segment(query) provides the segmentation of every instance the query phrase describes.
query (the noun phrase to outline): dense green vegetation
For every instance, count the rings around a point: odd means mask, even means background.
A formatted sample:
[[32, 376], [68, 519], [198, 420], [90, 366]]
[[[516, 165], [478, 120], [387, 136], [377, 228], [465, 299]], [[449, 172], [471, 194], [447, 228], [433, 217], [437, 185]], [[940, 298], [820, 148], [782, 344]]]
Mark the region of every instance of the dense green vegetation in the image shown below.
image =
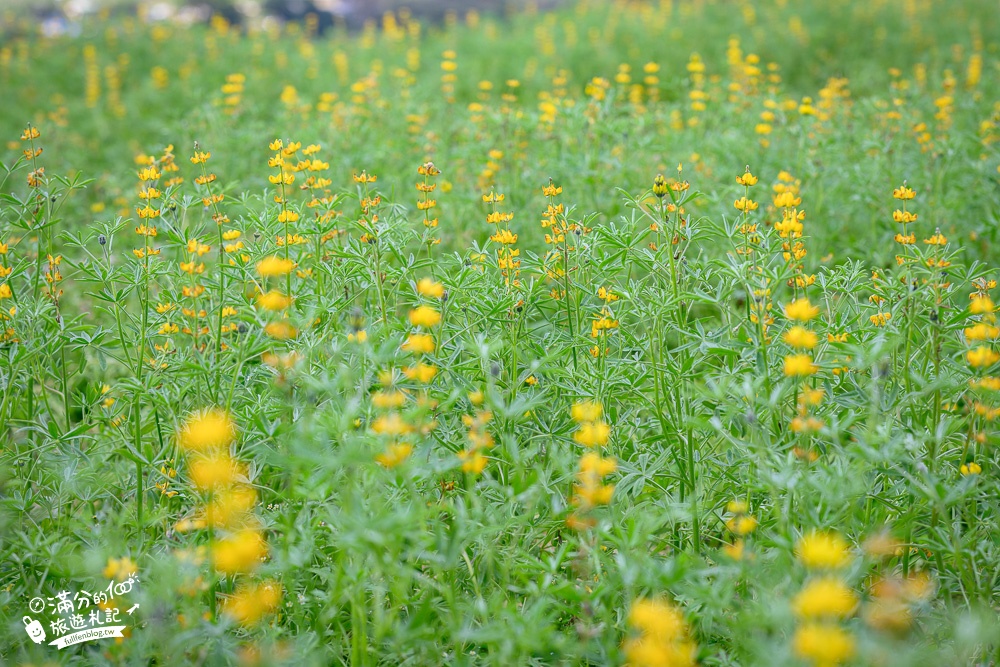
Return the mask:
[[[0, 655], [15, 664], [297, 664], [968, 665], [1000, 660], [1000, 564], [996, 256], [1000, 188], [999, 17], [987, 1], [955, 2], [944, 15], [930, 1], [784, 1], [766, 5], [720, 2], [582, 2], [558, 12], [452, 16], [443, 26], [424, 26], [404, 12], [360, 32], [314, 35], [314, 25], [184, 26], [133, 19], [87, 19], [75, 37], [44, 37], [16, 22], [0, 50], [0, 137], [0, 434], [0, 600], [6, 632]], [[29, 608], [34, 598], [92, 589], [133, 577], [142, 583], [116, 602], [125, 636], [56, 649], [59, 612]], [[43, 622], [47, 641], [36, 645], [24, 631], [26, 614]]]

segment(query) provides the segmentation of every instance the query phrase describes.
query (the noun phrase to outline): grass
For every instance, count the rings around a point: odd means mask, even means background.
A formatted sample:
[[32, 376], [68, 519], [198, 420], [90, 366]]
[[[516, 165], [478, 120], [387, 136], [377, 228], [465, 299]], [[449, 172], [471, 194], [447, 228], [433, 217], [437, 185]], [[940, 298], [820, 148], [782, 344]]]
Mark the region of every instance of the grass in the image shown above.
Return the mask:
[[[18, 103], [1, 106], [0, 245], [0, 430], [3, 434], [0, 569], [4, 659], [21, 664], [278, 664], [987, 665], [1000, 659], [996, 338], [994, 306], [1000, 116], [995, 100], [1000, 24], [984, 1], [957, 2], [945, 16], [922, 2], [785, 3], [582, 3], [554, 13], [461, 17], [432, 28], [397, 15], [360, 33], [310, 38], [310, 25], [238, 31], [219, 21], [198, 29], [128, 20], [84, 22], [77, 37], [43, 38], [21, 24], [0, 51], [0, 81]], [[58, 650], [22, 635], [31, 599], [94, 589], [132, 576], [142, 583], [118, 601], [128, 636]], [[52, 640], [59, 613], [37, 615]]]

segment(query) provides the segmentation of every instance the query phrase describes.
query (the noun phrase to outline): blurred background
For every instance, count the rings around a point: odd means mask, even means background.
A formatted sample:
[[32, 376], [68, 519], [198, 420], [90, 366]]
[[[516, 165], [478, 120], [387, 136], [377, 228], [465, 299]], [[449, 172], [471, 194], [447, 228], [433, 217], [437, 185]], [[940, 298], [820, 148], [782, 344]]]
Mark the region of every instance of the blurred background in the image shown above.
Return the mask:
[[557, 6], [562, 0], [4, 0], [4, 24], [9, 25], [15, 20], [29, 16], [44, 24], [45, 33], [56, 34], [73, 31], [75, 22], [100, 13], [127, 15], [136, 13], [151, 21], [174, 21], [182, 23], [208, 22], [212, 16], [221, 16], [234, 25], [273, 21], [300, 21], [310, 14], [315, 16], [320, 30], [340, 24], [356, 29], [390, 11], [409, 10], [413, 16], [432, 22], [444, 21], [451, 12], [460, 16], [469, 11], [500, 14], [527, 8], [547, 9]]

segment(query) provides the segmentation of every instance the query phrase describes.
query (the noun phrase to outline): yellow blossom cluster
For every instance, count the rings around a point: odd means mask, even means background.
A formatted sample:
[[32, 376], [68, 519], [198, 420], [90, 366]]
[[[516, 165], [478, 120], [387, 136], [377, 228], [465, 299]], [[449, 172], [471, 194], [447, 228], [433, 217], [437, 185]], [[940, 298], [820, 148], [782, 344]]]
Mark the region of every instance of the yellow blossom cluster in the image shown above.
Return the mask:
[[663, 600], [651, 599], [637, 599], [632, 605], [628, 618], [628, 623], [633, 633], [624, 643], [623, 650], [628, 667], [693, 667], [696, 663], [697, 647], [690, 637], [690, 631], [682, 613], [673, 605]]
[[980, 278], [973, 282], [974, 290], [971, 294], [968, 310], [972, 322], [963, 331], [965, 342], [969, 347], [964, 355], [973, 375], [969, 382], [973, 395], [971, 415], [972, 422], [971, 431], [962, 452], [959, 470], [963, 476], [975, 476], [982, 473], [982, 465], [976, 461], [977, 455], [985, 455], [984, 446], [989, 439], [990, 431], [995, 428], [994, 423], [1000, 416], [1000, 409], [997, 405], [997, 395], [1000, 390], [1000, 379], [993, 372], [1000, 359], [1000, 354], [995, 349], [1000, 330], [997, 325], [996, 307], [988, 292], [996, 286], [996, 281]]
[[792, 601], [792, 608], [799, 622], [792, 640], [793, 651], [799, 657], [818, 667], [834, 667], [850, 660], [856, 652], [856, 643], [850, 632], [840, 626], [837, 622], [852, 616], [857, 606], [857, 596], [835, 573], [850, 564], [851, 556], [847, 543], [837, 533], [814, 531], [802, 536], [796, 546], [796, 554], [800, 562], [810, 570], [818, 570], [826, 572], [809, 580]]
[[571, 411], [572, 419], [578, 424], [573, 440], [578, 444], [591, 450], [583, 454], [579, 462], [574, 489], [573, 503], [577, 508], [567, 520], [567, 524], [575, 528], [582, 529], [593, 525], [593, 520], [587, 513], [595, 507], [610, 503], [614, 490], [614, 485], [604, 483], [604, 478], [617, 471], [617, 464], [614, 458], [600, 456], [599, 450], [607, 445], [610, 435], [610, 427], [603, 419], [603, 408], [601, 403], [593, 401], [580, 401], [573, 405]]
[[733, 500], [727, 503], [726, 512], [730, 515], [726, 522], [726, 527], [734, 536], [733, 542], [723, 545], [722, 550], [726, 555], [735, 560], [743, 560], [746, 556], [746, 537], [755, 531], [758, 525], [758, 521], [749, 511], [749, 506], [747, 502], [738, 500]]
[[[246, 467], [232, 457], [231, 448], [236, 439], [236, 427], [228, 413], [220, 409], [212, 408], [191, 414], [177, 432], [177, 444], [189, 457], [188, 478], [194, 489], [203, 494], [204, 504], [195, 514], [180, 521], [175, 528], [180, 531], [207, 529], [210, 537], [210, 561], [214, 571], [228, 575], [251, 574], [268, 555], [268, 546], [259, 521], [254, 514], [258, 496], [247, 479]], [[275, 608], [280, 597], [280, 589], [274, 584], [266, 583], [242, 588], [224, 602], [223, 611], [239, 624], [250, 625], [257, 622], [263, 614]], [[217, 595], [213, 586], [211, 594]]]

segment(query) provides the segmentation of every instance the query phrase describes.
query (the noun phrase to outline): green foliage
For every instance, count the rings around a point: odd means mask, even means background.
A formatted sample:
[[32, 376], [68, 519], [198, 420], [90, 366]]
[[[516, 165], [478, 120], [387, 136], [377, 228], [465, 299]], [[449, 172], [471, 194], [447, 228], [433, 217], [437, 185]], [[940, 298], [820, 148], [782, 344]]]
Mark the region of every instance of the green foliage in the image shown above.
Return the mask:
[[[921, 2], [843, 3], [583, 3], [561, 12], [467, 19], [435, 29], [395, 16], [380, 29], [312, 39], [309, 26], [237, 31], [218, 21], [203, 29], [129, 21], [84, 23], [80, 37], [22, 37], [0, 47], [0, 80], [18, 103], [0, 106], [0, 132], [8, 138], [0, 181], [0, 530], [1, 655], [16, 662], [379, 665], [490, 664], [987, 664], [1000, 658], [1000, 547], [994, 294], [1000, 114], [992, 99], [1000, 25], [986, 3], [970, 0], [941, 16]], [[141, 579], [128, 637], [55, 650], [21, 634], [29, 599], [126, 577], [132, 567]], [[841, 598], [815, 592], [817, 583], [847, 587]]]

